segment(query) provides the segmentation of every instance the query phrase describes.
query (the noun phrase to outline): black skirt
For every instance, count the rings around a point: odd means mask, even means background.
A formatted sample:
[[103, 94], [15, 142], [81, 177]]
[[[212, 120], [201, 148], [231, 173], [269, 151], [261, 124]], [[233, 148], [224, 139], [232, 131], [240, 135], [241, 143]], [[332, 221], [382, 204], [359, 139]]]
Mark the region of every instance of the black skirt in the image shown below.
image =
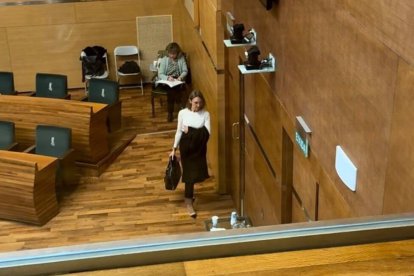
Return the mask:
[[182, 133], [180, 141], [180, 153], [183, 171], [182, 178], [182, 182], [187, 183], [194, 183], [201, 182], [208, 178], [209, 178], [206, 156], [207, 150], [207, 143], [209, 138], [209, 134], [208, 130], [204, 127], [198, 129], [189, 127], [188, 133]]

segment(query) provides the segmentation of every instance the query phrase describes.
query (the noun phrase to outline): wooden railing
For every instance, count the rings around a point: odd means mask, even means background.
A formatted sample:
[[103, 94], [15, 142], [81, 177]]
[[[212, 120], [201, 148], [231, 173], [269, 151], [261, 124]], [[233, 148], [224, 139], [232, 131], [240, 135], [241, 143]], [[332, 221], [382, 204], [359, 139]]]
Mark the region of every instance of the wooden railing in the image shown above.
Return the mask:
[[1, 218], [42, 225], [46, 223], [58, 213], [58, 207], [55, 189], [55, 185], [57, 162], [57, 158], [20, 152], [0, 151], [0, 218]]
[[35, 141], [35, 133], [36, 125], [42, 124], [66, 127], [72, 129], [72, 147], [77, 153], [77, 161], [96, 164], [109, 153], [108, 134], [106, 123], [108, 112], [106, 104], [76, 101], [60, 99], [42, 98], [19, 96], [10, 96], [0, 95], [0, 120], [11, 121], [15, 123], [16, 135], [16, 140], [23, 145], [32, 145]]

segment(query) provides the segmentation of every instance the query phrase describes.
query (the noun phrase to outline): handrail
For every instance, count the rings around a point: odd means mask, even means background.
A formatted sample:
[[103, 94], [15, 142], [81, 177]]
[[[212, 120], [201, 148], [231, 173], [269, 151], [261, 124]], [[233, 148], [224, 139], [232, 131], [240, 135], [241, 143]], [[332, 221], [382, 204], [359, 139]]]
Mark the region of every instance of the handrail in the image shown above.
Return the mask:
[[414, 213], [407, 214], [313, 222], [256, 227], [215, 232], [205, 232], [149, 238], [145, 237], [138, 239], [96, 243], [80, 245], [0, 253], [0, 275], [26, 275], [47, 274], [104, 269], [154, 264], [201, 259], [287, 251], [380, 242], [410, 239], [414, 238]]

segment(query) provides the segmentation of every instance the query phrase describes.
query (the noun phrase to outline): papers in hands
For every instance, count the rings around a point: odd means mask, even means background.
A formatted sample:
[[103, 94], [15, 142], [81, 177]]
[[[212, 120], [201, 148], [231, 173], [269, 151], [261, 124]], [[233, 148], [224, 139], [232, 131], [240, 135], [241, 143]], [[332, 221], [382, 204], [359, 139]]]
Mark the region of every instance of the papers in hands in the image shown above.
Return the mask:
[[177, 80], [170, 81], [166, 80], [160, 80], [156, 81], [157, 86], [159, 84], [165, 84], [172, 88], [176, 86], [184, 83], [183, 81]]

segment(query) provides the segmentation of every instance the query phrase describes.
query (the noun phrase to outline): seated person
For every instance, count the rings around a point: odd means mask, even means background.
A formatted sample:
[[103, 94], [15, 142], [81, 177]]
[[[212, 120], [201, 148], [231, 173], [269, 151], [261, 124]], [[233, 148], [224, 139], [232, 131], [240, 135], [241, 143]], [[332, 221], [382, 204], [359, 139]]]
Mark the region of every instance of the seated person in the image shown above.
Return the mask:
[[[167, 56], [163, 57], [159, 62], [158, 77], [159, 80], [164, 80], [173, 81], [177, 80], [184, 81], [188, 73], [188, 70], [185, 58], [180, 47], [177, 43], [173, 42], [168, 44], [166, 48]], [[183, 85], [174, 86], [172, 88], [167, 85], [161, 84], [167, 92], [167, 98], [168, 120], [170, 123], [173, 119], [174, 103], [176, 102], [182, 104], [182, 97]]]

